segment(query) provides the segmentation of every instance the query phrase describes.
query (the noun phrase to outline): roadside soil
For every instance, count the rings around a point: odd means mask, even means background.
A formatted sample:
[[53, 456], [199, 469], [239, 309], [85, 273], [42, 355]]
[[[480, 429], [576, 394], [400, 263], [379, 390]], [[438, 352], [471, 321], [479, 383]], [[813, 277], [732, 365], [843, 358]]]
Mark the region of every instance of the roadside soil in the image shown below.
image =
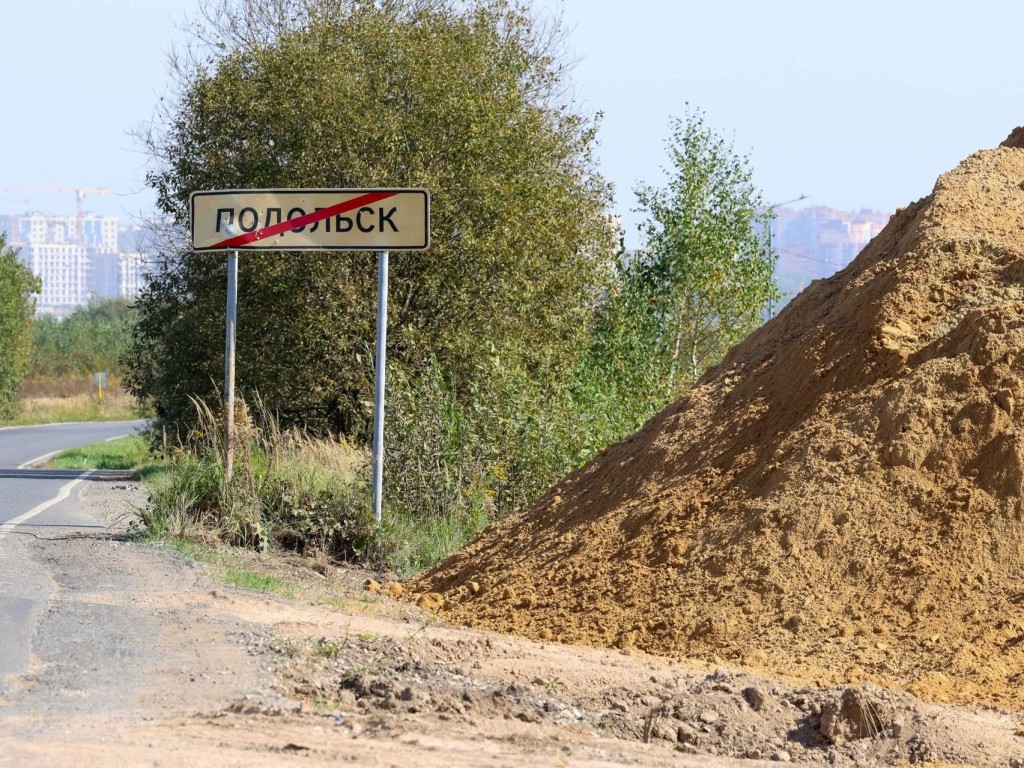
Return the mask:
[[37, 628], [35, 666], [0, 689], [0, 765], [73, 766], [139, 765], [246, 766], [338, 764], [445, 766], [559, 765], [732, 766], [774, 761], [848, 765], [1022, 765], [1024, 740], [1020, 713], [990, 708], [925, 704], [903, 691], [872, 687], [819, 687], [769, 678], [735, 666], [666, 660], [631, 651], [586, 648], [451, 627], [431, 612], [365, 587], [373, 573], [306, 560], [241, 553], [224, 554], [235, 568], [277, 577], [297, 596], [292, 599], [226, 586], [217, 579], [223, 568], [191, 562], [166, 546], [136, 543], [124, 535], [132, 508], [145, 502], [144, 491], [132, 485], [89, 483], [82, 497], [113, 528], [104, 535], [43, 534], [29, 545], [56, 585], [50, 607]]

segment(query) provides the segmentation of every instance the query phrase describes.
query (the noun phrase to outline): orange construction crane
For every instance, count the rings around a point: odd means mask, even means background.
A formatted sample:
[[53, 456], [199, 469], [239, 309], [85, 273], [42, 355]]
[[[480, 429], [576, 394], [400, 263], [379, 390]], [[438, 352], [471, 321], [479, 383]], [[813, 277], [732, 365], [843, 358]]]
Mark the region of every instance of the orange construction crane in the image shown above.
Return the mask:
[[0, 184], [0, 190], [13, 190], [31, 192], [62, 193], [74, 193], [76, 200], [76, 236], [78, 245], [84, 245], [84, 230], [83, 226], [84, 212], [84, 198], [88, 195], [106, 195], [107, 189], [103, 188], [89, 188], [34, 184]]

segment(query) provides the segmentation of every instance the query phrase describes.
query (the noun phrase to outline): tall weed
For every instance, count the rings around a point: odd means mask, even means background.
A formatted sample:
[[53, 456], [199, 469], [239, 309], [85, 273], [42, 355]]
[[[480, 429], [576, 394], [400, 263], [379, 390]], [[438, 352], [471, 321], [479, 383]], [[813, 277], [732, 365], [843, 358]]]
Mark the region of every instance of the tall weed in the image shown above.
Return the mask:
[[206, 530], [226, 543], [264, 550], [277, 546], [301, 552], [321, 552], [339, 560], [365, 557], [372, 548], [370, 538], [376, 534], [369, 520], [365, 453], [340, 440], [313, 439], [292, 431], [281, 431], [277, 419], [257, 402], [254, 417], [242, 400], [236, 406], [233, 477], [228, 483], [225, 470], [223, 416], [196, 399], [197, 426], [172, 453], [172, 468], [152, 490], [150, 508], [144, 513], [144, 521], [151, 532], [173, 536], [192, 535]]

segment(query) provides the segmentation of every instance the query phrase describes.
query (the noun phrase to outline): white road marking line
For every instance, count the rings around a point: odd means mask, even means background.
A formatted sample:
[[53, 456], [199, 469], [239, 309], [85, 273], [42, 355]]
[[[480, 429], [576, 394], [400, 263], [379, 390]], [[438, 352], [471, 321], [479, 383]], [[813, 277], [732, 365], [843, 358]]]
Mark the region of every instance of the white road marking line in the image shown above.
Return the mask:
[[43, 424], [39, 424], [19, 425], [0, 427], [0, 431], [15, 430], [22, 430], [46, 428], [66, 426], [88, 426], [105, 425], [128, 424], [147, 421], [146, 420], [126, 420], [106, 422], [87, 421], [69, 422], [54, 422]]
[[61, 487], [56, 496], [47, 501], [43, 502], [27, 512], [0, 525], [0, 540], [4, 539], [11, 530], [69, 497], [73, 489], [97, 470], [86, 470], [77, 478]]
[[[45, 454], [17, 466], [18, 470], [32, 468], [43, 463], [50, 458], [66, 450], [74, 450], [72, 449], [59, 449]], [[130, 434], [123, 434], [104, 439], [104, 442], [111, 442], [131, 436]]]
[[17, 466], [17, 469], [21, 470], [35, 467], [37, 465], [44, 463], [45, 461], [63, 451], [65, 449], [57, 449], [59, 450], [52, 451], [41, 456], [37, 457]]

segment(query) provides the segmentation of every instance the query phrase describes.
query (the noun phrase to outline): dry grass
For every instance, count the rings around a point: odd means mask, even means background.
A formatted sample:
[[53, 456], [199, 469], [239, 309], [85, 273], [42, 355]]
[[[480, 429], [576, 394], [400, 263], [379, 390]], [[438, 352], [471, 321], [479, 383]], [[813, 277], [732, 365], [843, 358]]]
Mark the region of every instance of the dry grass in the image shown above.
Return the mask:
[[[92, 377], [66, 377], [62, 378], [46, 377], [34, 377], [25, 380], [19, 389], [19, 399], [51, 398], [63, 398], [95, 394]], [[110, 389], [119, 389], [120, 381], [112, 377], [109, 379]]]
[[132, 396], [122, 389], [120, 379], [109, 376], [108, 388], [104, 390], [101, 402], [94, 388], [92, 377], [34, 377], [26, 380], [19, 389], [16, 416], [0, 425], [27, 425], [66, 422], [133, 420], [145, 415]]
[[16, 415], [8, 424], [15, 425], [24, 425], [63, 422], [102, 421], [115, 421], [136, 419], [142, 415], [134, 398], [122, 390], [117, 389], [105, 393], [101, 402], [95, 394], [76, 394], [62, 397], [54, 396], [33, 396], [20, 398]]
[[366, 552], [373, 532], [366, 489], [366, 453], [340, 440], [316, 440], [295, 432], [281, 430], [275, 417], [257, 402], [254, 415], [241, 400], [236, 401], [234, 471], [232, 481], [226, 480], [223, 413], [215, 413], [204, 403], [195, 401], [199, 421], [184, 445], [172, 449], [169, 471], [151, 487], [151, 504], [142, 517], [149, 532], [157, 537], [205, 539], [211, 536], [226, 543], [263, 550], [278, 546], [309, 554], [318, 553], [337, 559], [351, 559]]

